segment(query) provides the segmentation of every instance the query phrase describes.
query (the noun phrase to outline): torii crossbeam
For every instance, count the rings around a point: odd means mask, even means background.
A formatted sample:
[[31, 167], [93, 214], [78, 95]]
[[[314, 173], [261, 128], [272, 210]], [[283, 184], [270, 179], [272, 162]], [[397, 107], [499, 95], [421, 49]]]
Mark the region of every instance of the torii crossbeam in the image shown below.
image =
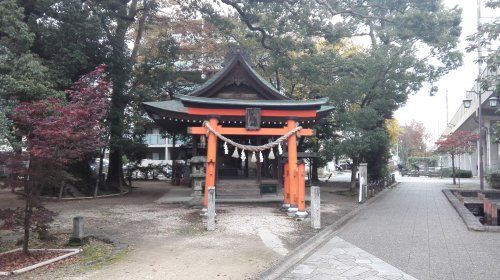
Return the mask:
[[[297, 136], [314, 136], [314, 130], [310, 129], [301, 129], [296, 133], [291, 135], [288, 139], [287, 148], [288, 146], [288, 166], [285, 180], [283, 202], [293, 208], [297, 208], [299, 212], [305, 212], [305, 184], [301, 184], [299, 181], [305, 181], [304, 172], [299, 172], [299, 168], [297, 165]], [[204, 127], [188, 127], [188, 133], [195, 135], [208, 135], [206, 170], [204, 198], [204, 207], [208, 202], [208, 187], [215, 186], [216, 174], [217, 135], [210, 132], [208, 128]], [[242, 127], [222, 127], [218, 122], [218, 118], [209, 118], [209, 125], [220, 134], [225, 135], [244, 135], [267, 136], [281, 136], [286, 134], [297, 127], [296, 121], [291, 119], [287, 121], [287, 125], [282, 128], [262, 128], [258, 130], [248, 130]]]

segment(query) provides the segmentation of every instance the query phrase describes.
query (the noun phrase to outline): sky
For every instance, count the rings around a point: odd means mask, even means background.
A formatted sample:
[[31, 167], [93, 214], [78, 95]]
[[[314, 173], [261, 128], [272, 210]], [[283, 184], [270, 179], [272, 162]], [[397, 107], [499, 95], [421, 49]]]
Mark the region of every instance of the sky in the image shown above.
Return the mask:
[[[429, 96], [429, 89], [425, 88], [410, 97], [406, 105], [398, 110], [394, 115], [401, 125], [407, 124], [414, 120], [423, 123], [430, 138], [428, 143], [434, 143], [443, 131], [447, 123], [446, 110], [446, 92], [448, 92], [448, 119], [450, 120], [458, 109], [465, 97], [465, 92], [474, 86], [474, 81], [477, 76], [478, 71], [478, 67], [475, 61], [477, 58], [477, 52], [468, 53], [464, 50], [467, 46], [466, 37], [476, 32], [477, 6], [475, 0], [444, 0], [445, 5], [450, 8], [456, 5], [462, 8], [462, 33], [460, 41], [459, 48], [464, 54], [462, 66], [452, 71], [445, 76], [436, 84], [439, 88], [438, 93], [433, 96]], [[482, 8], [481, 13], [482, 22], [487, 22], [496, 14], [490, 9]]]

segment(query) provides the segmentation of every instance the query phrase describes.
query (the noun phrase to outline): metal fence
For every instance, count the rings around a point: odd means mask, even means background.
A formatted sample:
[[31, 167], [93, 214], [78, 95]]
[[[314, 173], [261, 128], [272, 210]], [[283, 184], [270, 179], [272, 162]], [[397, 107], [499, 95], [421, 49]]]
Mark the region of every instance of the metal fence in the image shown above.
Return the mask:
[[392, 186], [396, 181], [395, 176], [395, 174], [391, 174], [385, 178], [376, 180], [371, 180], [368, 184], [367, 188], [368, 196], [370, 197], [381, 191], [385, 188]]

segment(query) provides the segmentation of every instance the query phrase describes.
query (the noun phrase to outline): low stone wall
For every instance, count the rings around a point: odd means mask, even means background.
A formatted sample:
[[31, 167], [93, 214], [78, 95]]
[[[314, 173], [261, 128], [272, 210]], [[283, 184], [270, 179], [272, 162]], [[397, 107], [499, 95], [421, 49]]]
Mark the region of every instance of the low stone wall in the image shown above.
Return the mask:
[[[497, 199], [500, 198], [500, 192], [490, 191], [482, 191], [484, 192], [469, 190], [460, 190], [444, 189], [443, 192], [450, 202], [454, 207], [465, 223], [470, 230], [481, 231], [491, 231], [500, 232], [498, 214], [500, 207], [500, 201]], [[483, 223], [480, 222], [483, 217]]]

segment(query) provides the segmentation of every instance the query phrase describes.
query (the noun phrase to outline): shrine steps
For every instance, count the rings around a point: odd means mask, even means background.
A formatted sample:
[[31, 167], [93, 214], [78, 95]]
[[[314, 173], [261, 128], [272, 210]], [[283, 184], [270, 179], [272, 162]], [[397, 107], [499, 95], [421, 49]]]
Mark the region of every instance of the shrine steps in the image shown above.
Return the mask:
[[254, 180], [248, 180], [235, 179], [231, 180], [221, 180], [217, 183], [216, 190], [216, 196], [220, 198], [255, 198], [261, 196], [260, 189], [260, 185]]

